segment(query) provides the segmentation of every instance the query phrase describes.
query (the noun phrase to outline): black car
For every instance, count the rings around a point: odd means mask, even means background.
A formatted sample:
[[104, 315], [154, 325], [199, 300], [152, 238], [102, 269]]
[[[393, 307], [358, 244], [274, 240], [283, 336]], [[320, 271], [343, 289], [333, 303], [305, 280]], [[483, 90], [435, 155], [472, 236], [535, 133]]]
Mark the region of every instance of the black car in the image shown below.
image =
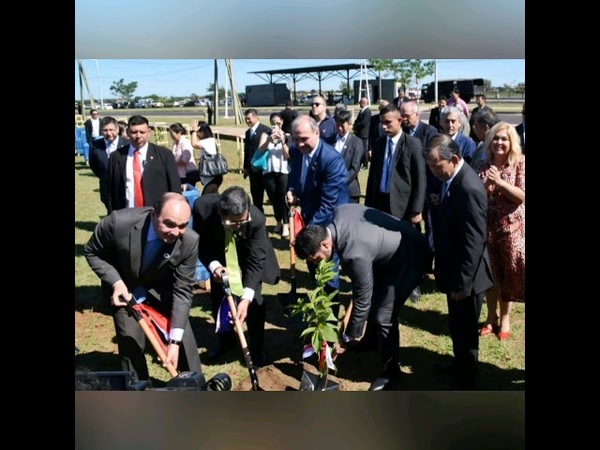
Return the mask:
[[200, 101], [196, 100], [194, 101], [189, 101], [183, 104], [184, 107], [199, 107], [201, 106]]

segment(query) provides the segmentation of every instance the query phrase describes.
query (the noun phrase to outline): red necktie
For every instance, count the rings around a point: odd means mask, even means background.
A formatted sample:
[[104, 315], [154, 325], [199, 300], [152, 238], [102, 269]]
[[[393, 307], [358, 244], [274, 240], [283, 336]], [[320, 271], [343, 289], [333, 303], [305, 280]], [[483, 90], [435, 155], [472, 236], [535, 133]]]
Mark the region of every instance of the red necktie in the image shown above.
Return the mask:
[[134, 151], [133, 167], [134, 189], [134, 203], [135, 207], [144, 207], [144, 196], [142, 186], [142, 170], [139, 153], [139, 149]]

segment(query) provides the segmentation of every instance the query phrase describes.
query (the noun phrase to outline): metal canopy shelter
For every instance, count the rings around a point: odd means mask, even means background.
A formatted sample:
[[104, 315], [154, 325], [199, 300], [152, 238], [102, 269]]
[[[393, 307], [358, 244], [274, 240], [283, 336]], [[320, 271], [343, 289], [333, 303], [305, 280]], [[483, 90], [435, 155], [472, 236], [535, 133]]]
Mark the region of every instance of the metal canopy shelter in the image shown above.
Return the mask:
[[[335, 76], [345, 79], [348, 86], [350, 89], [350, 79], [356, 78], [360, 73], [362, 68], [360, 64], [340, 64], [336, 65], [318, 66], [309, 67], [275, 70], [248, 72], [258, 76], [265, 81], [271, 84], [284, 80], [292, 79], [293, 85], [293, 98], [296, 99], [296, 82], [309, 78], [318, 81], [319, 87], [319, 95], [323, 96], [321, 86], [322, 81], [326, 80]], [[373, 70], [374, 65], [366, 65], [366, 69], [370, 70], [372, 76], [376, 79], [377, 75]]]

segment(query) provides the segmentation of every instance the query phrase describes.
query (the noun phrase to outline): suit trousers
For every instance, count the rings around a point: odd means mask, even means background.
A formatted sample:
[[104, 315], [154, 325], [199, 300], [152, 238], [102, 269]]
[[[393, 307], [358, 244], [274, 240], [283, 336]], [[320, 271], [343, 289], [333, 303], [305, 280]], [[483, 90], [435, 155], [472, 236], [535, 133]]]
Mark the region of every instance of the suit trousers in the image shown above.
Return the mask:
[[[262, 296], [262, 283], [255, 292], [254, 299], [248, 309], [248, 313], [246, 321], [248, 332], [248, 344], [251, 356], [253, 360], [257, 360], [263, 352], [265, 332], [266, 309], [266, 305]], [[212, 315], [215, 321], [222, 301], [225, 295], [222, 285], [211, 279], [211, 299]], [[235, 329], [232, 331], [218, 334], [218, 338], [225, 348], [232, 346], [238, 341]]]
[[449, 295], [447, 295], [449, 326], [455, 359], [454, 366], [455, 387], [461, 390], [473, 390], [475, 385], [475, 381], [477, 369], [479, 342], [479, 319], [483, 303], [484, 293], [473, 294], [461, 300], [451, 300]]
[[426, 241], [420, 239], [414, 242], [402, 241], [400, 248], [396, 255], [389, 263], [384, 271], [375, 269], [373, 274], [374, 284], [371, 309], [371, 316], [375, 326], [378, 337], [378, 350], [380, 355], [381, 369], [387, 372], [399, 364], [398, 354], [400, 343], [399, 321], [398, 317], [401, 308], [405, 303], [412, 291], [421, 284], [425, 260], [425, 253]]
[[263, 175], [262, 171], [257, 172], [251, 171], [248, 176], [249, 176], [250, 188], [250, 192], [252, 199], [253, 204], [262, 212], [264, 213], [264, 207], [263, 209], [265, 188], [264, 183]]
[[[113, 313], [113, 319], [117, 338], [118, 352], [121, 359], [121, 370], [126, 371], [132, 371], [137, 380], [149, 380], [149, 374], [144, 352], [146, 348], [146, 337], [140, 325], [129, 313], [125, 307], [121, 307], [111, 306]], [[198, 347], [188, 318], [185, 325], [182, 342], [179, 353], [179, 361], [177, 369], [181, 371], [192, 371], [201, 372], [201, 366]], [[163, 310], [157, 302], [148, 301], [150, 305], [168, 317], [169, 312]]]

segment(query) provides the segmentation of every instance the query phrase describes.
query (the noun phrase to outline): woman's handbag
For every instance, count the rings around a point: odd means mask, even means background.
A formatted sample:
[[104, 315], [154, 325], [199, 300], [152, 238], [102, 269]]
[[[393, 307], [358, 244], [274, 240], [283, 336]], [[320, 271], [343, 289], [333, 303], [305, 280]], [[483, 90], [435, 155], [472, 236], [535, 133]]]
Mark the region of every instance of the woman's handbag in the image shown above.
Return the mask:
[[252, 158], [251, 163], [252, 167], [258, 171], [266, 171], [268, 168], [268, 158], [270, 154], [269, 149], [262, 153], [258, 148], [254, 154]]
[[227, 161], [217, 149], [217, 153], [213, 155], [206, 153], [208, 152], [203, 151], [200, 159], [199, 170], [200, 176], [205, 177], [212, 177], [220, 175], [228, 174], [228, 165]]

